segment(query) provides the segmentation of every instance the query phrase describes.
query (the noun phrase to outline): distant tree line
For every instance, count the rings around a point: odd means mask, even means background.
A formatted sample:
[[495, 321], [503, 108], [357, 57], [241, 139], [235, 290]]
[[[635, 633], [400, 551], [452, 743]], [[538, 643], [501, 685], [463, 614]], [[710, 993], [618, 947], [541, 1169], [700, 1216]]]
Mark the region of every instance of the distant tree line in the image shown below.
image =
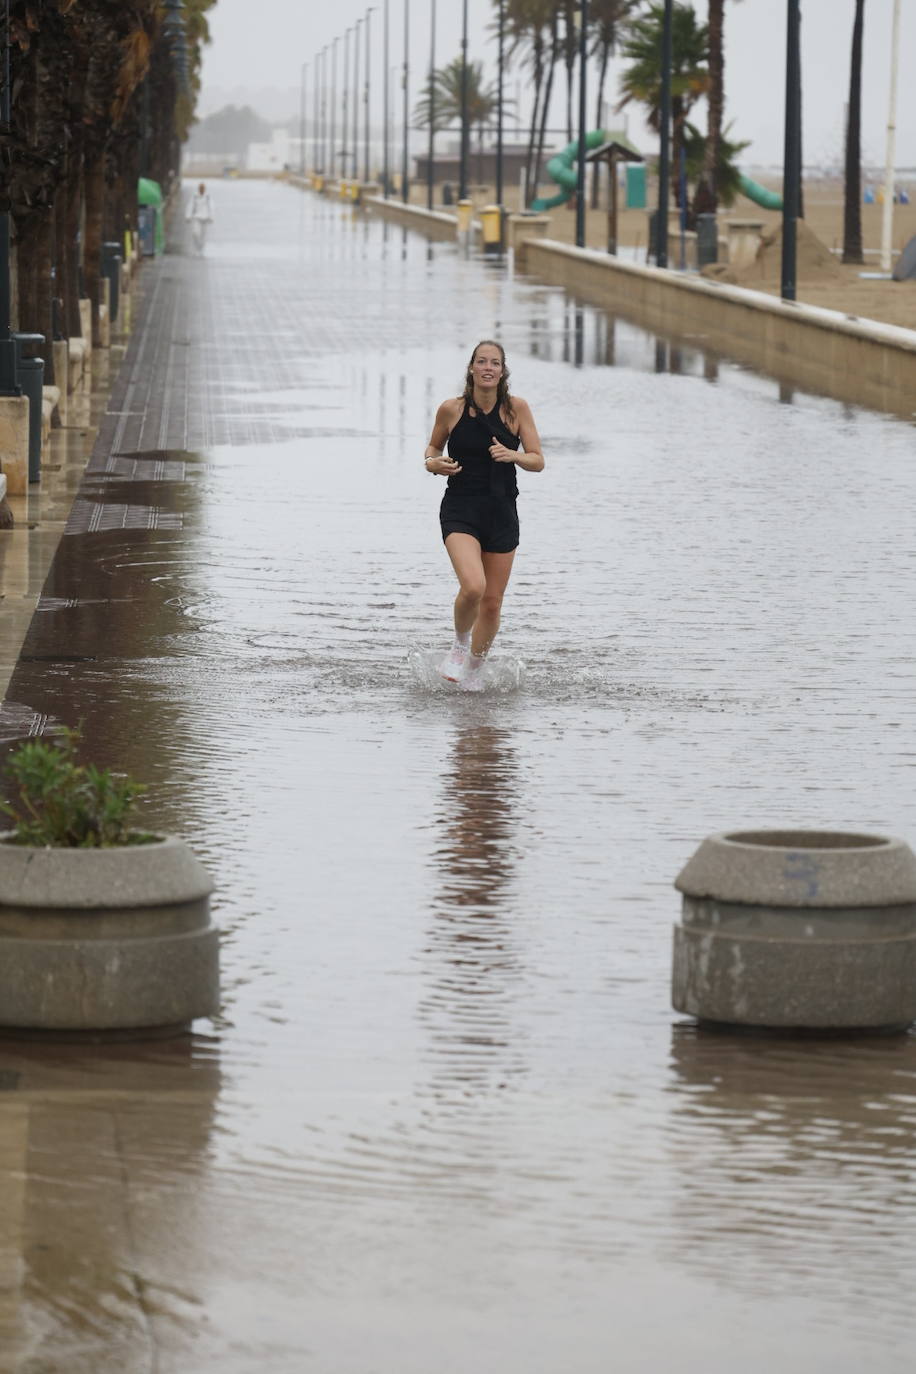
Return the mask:
[[[188, 139], [188, 151], [197, 154], [211, 155], [215, 157], [230, 154], [243, 160], [249, 144], [257, 142], [270, 142], [274, 127], [259, 115], [249, 106], [238, 107], [230, 104], [200, 120], [195, 125]], [[287, 122], [291, 133], [299, 134], [299, 116]]]
[[11, 126], [0, 134], [4, 200], [12, 218], [16, 254], [19, 328], [45, 335], [46, 376], [53, 376], [50, 344], [56, 329], [63, 335], [80, 335], [79, 298], [85, 292], [93, 303], [93, 332], [98, 326], [100, 258], [104, 240], [123, 241], [125, 228], [137, 228], [137, 179], [143, 175], [159, 182], [166, 193], [178, 172], [180, 146], [191, 124], [199, 79], [200, 49], [208, 37], [206, 12], [216, 0], [185, 0], [183, 13], [187, 51], [186, 81], [176, 69], [174, 41], [160, 0], [10, 0]]

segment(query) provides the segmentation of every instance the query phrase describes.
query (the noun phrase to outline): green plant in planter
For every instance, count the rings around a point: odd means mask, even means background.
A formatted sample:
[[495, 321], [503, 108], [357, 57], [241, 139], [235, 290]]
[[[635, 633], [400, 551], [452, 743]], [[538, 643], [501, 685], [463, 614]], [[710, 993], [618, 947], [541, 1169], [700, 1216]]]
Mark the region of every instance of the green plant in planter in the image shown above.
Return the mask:
[[15, 793], [12, 802], [0, 802], [0, 809], [15, 822], [9, 841], [22, 846], [68, 848], [102, 848], [153, 842], [155, 837], [129, 829], [132, 806], [147, 788], [124, 776], [77, 762], [76, 749], [82, 733], [77, 729], [64, 729], [54, 741], [38, 739], [22, 743], [8, 758], [3, 770]]

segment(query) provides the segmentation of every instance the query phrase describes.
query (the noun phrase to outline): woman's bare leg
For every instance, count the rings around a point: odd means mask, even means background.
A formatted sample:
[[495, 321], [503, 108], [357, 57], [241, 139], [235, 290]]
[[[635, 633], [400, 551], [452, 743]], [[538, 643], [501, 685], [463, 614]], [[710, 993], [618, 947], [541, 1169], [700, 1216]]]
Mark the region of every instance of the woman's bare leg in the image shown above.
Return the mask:
[[487, 654], [499, 629], [502, 603], [513, 565], [515, 554], [514, 550], [508, 553], [481, 553], [481, 563], [485, 578], [485, 584], [473, 626], [471, 645], [471, 654], [478, 659]]
[[445, 546], [459, 582], [459, 591], [454, 604], [454, 620], [456, 636], [466, 636], [474, 626], [488, 586], [488, 579], [483, 560], [492, 555], [483, 555], [478, 540], [466, 533], [455, 532], [447, 536]]

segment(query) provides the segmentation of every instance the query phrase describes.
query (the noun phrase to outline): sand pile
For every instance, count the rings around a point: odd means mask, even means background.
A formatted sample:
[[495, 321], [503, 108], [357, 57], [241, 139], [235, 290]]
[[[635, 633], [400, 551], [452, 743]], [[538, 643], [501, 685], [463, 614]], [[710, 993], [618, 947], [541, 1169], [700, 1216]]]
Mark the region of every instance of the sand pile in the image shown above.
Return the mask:
[[[724, 264], [715, 264], [703, 269], [704, 275], [714, 276], [717, 280], [753, 287], [778, 287], [781, 279], [782, 229], [781, 223], [775, 230], [761, 237], [755, 260], [741, 267], [733, 268]], [[839, 261], [804, 222], [799, 219], [796, 232], [796, 277], [797, 281], [828, 282], [841, 279], [843, 275]]]

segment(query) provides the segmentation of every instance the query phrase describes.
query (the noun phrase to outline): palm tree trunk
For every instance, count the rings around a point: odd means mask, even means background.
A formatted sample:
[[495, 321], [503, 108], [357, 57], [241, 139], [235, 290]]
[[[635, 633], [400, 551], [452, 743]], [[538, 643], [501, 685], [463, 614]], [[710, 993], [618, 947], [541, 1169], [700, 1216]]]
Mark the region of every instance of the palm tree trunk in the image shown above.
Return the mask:
[[846, 136], [844, 192], [844, 228], [843, 263], [864, 263], [861, 214], [861, 91], [864, 12], [864, 0], [856, 0], [852, 43], [848, 113]]
[[675, 204], [680, 208], [680, 153], [684, 138], [684, 127], [686, 118], [682, 98], [673, 94], [671, 103], [672, 117], [671, 162], [671, 187]]
[[556, 51], [554, 47], [553, 59], [550, 63], [547, 73], [544, 97], [538, 133], [537, 149], [534, 167], [534, 183], [535, 195], [540, 179], [546, 133], [546, 127], [556, 63]]
[[525, 166], [526, 176], [525, 186], [526, 208], [534, 198], [537, 134], [539, 123], [540, 102], [543, 92], [543, 46], [537, 36], [534, 41], [534, 97]]
[[78, 236], [82, 198], [82, 151], [80, 146], [78, 156], [71, 155], [68, 179], [65, 190], [66, 198], [66, 220], [61, 250], [66, 256], [68, 265], [67, 278], [67, 293], [64, 301], [65, 333], [68, 337], [81, 337], [82, 329], [79, 306], [80, 294], [80, 260]]
[[92, 346], [97, 348], [101, 344], [99, 311], [100, 303], [100, 264], [105, 201], [104, 152], [97, 152], [85, 169], [85, 236], [83, 248], [86, 289], [92, 305]]
[[702, 169], [697, 190], [695, 208], [697, 212], [716, 212], [718, 201], [718, 165], [724, 102], [724, 0], [708, 0], [708, 68], [709, 74], [707, 135]]
[[[601, 44], [601, 56], [599, 74], [597, 86], [595, 128], [602, 128], [602, 112], [604, 100], [603, 94], [605, 85], [611, 45], [604, 37]], [[591, 198], [591, 209], [598, 209], [600, 176], [600, 165], [597, 161], [592, 167]]]
[[53, 214], [49, 207], [38, 218], [29, 240], [29, 251], [34, 263], [34, 280], [33, 323], [30, 327], [44, 336], [44, 342], [36, 351], [44, 360], [44, 385], [54, 385], [53, 347], [52, 282], [53, 250]]

